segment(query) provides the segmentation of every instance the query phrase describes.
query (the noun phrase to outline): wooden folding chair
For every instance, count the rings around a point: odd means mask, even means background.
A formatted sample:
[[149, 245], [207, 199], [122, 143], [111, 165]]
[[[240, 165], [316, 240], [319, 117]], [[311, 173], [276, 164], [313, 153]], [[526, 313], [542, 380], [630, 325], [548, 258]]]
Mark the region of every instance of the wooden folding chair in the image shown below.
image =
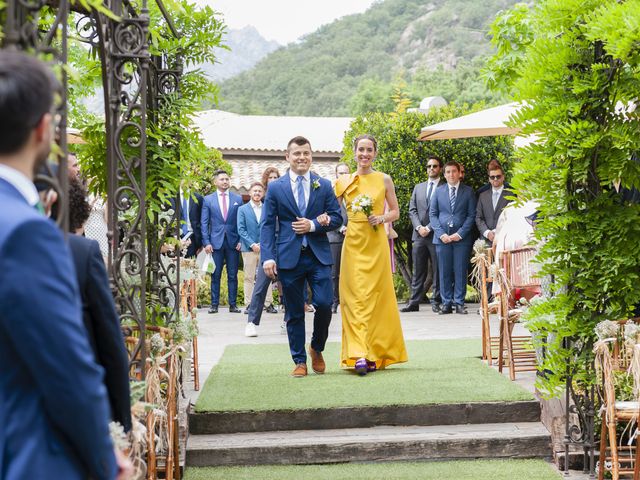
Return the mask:
[[[631, 345], [625, 341], [624, 328], [627, 321], [618, 321], [618, 335], [614, 338], [600, 341], [596, 343], [594, 350], [596, 354], [596, 367], [602, 376], [602, 421], [599, 454], [598, 480], [604, 480], [604, 471], [610, 471], [612, 480], [618, 480], [621, 475], [632, 478], [636, 480], [640, 479], [640, 452], [637, 447], [637, 423], [640, 416], [640, 402], [621, 398], [617, 386], [622, 377], [630, 376], [633, 382], [633, 375], [628, 371], [634, 355], [640, 355], [640, 345]], [[622, 446], [617, 430], [619, 424], [625, 425], [626, 437], [632, 437], [632, 445]], [[640, 319], [629, 319], [637, 324]], [[626, 455], [621, 454], [626, 451]]]
[[485, 252], [485, 259], [479, 262], [480, 268], [480, 279], [481, 319], [482, 323], [481, 327], [482, 333], [482, 359], [487, 361], [488, 365], [492, 364], [493, 358], [497, 357], [499, 344], [499, 336], [491, 336], [490, 319], [490, 315], [498, 312], [497, 303], [489, 303], [490, 293], [487, 286], [494, 281], [491, 266], [493, 262], [493, 252], [491, 248], [487, 248]]
[[513, 330], [515, 325], [519, 320], [523, 310], [515, 308], [516, 293], [518, 292], [528, 300], [541, 291], [540, 281], [536, 276], [537, 271], [532, 262], [535, 256], [535, 249], [531, 247], [510, 250], [506, 250], [501, 253], [501, 271], [498, 275], [501, 288], [499, 308], [500, 318], [500, 331], [498, 363], [498, 371], [502, 372], [505, 356], [508, 364], [510, 380], [515, 380], [515, 371], [537, 371], [537, 357], [532, 345], [531, 335], [513, 336]]

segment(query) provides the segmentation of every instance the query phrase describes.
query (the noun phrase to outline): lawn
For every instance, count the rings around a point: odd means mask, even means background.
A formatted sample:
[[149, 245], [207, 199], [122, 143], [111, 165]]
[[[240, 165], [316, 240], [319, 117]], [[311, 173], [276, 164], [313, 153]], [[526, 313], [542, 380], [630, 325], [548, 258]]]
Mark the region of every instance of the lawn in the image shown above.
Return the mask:
[[558, 480], [563, 477], [549, 464], [542, 460], [474, 460], [472, 461], [416, 462], [407, 463], [401, 462], [350, 464], [290, 466], [232, 467], [204, 468], [187, 468], [184, 480], [300, 480], [351, 480], [356, 479], [379, 480], [530, 480]]
[[293, 378], [288, 375], [293, 367], [287, 345], [233, 345], [227, 347], [219, 363], [214, 367], [197, 400], [196, 411], [255, 411], [324, 408], [357, 406], [412, 405], [451, 403], [530, 400], [534, 398], [531, 394], [479, 361], [480, 343], [478, 339], [411, 341], [406, 343], [410, 361], [360, 378], [351, 371], [339, 369], [340, 344], [329, 343], [324, 354], [328, 368], [324, 375], [311, 374], [305, 378]]

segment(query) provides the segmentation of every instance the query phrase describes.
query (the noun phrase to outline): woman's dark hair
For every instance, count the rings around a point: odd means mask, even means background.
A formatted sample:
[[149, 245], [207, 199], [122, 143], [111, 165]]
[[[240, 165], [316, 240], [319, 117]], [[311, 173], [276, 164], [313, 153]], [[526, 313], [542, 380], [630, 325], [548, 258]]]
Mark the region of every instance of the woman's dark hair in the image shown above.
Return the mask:
[[33, 57], [16, 51], [0, 50], [0, 154], [11, 154], [16, 152], [25, 145], [30, 134], [39, 123], [45, 114], [50, 113], [53, 103], [54, 90], [57, 84], [52, 72], [44, 63]]
[[279, 179], [280, 175], [280, 174], [277, 168], [272, 166], [271, 166], [265, 169], [261, 177], [262, 183], [265, 189], [266, 189], [269, 182], [269, 178], [272, 173], [276, 173]]
[[87, 200], [87, 191], [79, 178], [69, 178], [69, 231], [74, 233], [85, 224], [89, 217], [91, 210], [91, 208]]
[[366, 139], [372, 141], [372, 142], [374, 146], [374, 150], [377, 151], [377, 140], [371, 135], [367, 134], [363, 134], [358, 136], [354, 139], [353, 148], [354, 148], [354, 152], [357, 147], [359, 142], [362, 140]]

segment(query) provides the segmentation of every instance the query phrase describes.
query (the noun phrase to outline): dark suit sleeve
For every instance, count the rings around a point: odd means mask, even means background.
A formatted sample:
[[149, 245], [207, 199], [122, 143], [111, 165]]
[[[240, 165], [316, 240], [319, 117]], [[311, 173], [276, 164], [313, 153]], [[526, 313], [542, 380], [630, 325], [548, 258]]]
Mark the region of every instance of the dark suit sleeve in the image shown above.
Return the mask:
[[418, 213], [417, 204], [417, 190], [418, 186], [416, 185], [413, 190], [410, 198], [409, 209], [409, 214], [411, 222], [413, 226], [413, 230], [415, 230], [422, 225], [421, 224]]
[[484, 213], [483, 204], [484, 199], [482, 193], [478, 199], [476, 210], [476, 217], [475, 219], [476, 225], [481, 236], [483, 236], [486, 230], [490, 230], [487, 226]]
[[476, 207], [476, 198], [474, 193], [471, 187], [466, 186], [467, 196], [466, 214], [463, 224], [457, 233], [464, 239], [471, 234], [471, 231], [475, 223]]
[[117, 468], [108, 429], [109, 408], [106, 390], [103, 381], [103, 369], [96, 364], [82, 323], [78, 289], [68, 250], [59, 231], [53, 224], [43, 219], [23, 223], [6, 242], [6, 248], [0, 254], [0, 309], [3, 313], [0, 320], [6, 322], [0, 329], [21, 355], [17, 360], [24, 365], [36, 386], [42, 406], [56, 433], [64, 438], [74, 458], [85, 467], [90, 477], [98, 479], [112, 479], [116, 477]]
[[279, 186], [276, 182], [272, 182], [268, 189], [264, 200], [260, 225], [260, 258], [262, 263], [268, 260], [276, 260], [276, 248], [275, 239], [277, 216], [278, 213], [276, 200], [277, 190]]
[[105, 381], [114, 419], [123, 425], [126, 431], [131, 430], [131, 419], [128, 358], [120, 325], [120, 321], [110, 289], [106, 269], [97, 242], [92, 241], [88, 269], [86, 294], [92, 322], [98, 359], [99, 363], [105, 368]]
[[440, 223], [439, 218], [440, 208], [439, 201], [440, 195], [438, 189], [433, 195], [432, 200], [430, 206], [429, 216], [431, 228], [434, 232], [434, 237], [438, 239], [445, 233]]
[[204, 198], [203, 203], [201, 217], [202, 246], [205, 247], [211, 245], [210, 230], [210, 206], [208, 201]]
[[196, 250], [202, 247], [202, 241], [203, 239], [202, 234], [201, 221], [202, 209], [204, 201], [203, 196], [196, 194], [194, 202], [195, 206], [194, 211], [195, 209], [194, 215], [190, 217], [192, 224], [194, 245]]

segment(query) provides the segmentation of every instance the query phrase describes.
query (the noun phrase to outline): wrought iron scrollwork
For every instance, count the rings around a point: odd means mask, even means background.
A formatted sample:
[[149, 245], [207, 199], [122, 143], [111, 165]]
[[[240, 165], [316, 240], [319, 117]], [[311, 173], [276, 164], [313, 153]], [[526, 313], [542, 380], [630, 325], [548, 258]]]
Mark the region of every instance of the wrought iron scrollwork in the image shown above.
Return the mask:
[[[593, 385], [576, 385], [574, 378], [571, 361], [567, 361], [566, 370], [565, 400], [566, 404], [565, 421], [565, 436], [564, 440], [565, 450], [565, 460], [564, 465], [565, 473], [568, 473], [571, 447], [583, 449], [583, 472], [593, 474], [595, 470], [595, 460], [594, 456], [595, 442], [595, 389]], [[590, 343], [585, 344], [581, 341], [573, 342], [567, 338], [564, 343], [564, 347], [575, 351], [577, 357], [585, 348], [590, 351], [593, 347]], [[593, 365], [588, 369], [595, 374]]]

